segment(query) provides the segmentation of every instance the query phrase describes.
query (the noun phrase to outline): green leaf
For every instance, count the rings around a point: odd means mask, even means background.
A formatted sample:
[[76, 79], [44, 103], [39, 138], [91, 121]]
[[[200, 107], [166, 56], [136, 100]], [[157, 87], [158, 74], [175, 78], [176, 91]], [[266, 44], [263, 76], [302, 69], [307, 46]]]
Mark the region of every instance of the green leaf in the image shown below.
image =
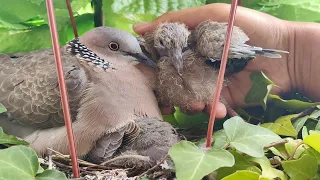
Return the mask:
[[293, 125], [294, 128], [298, 133], [301, 129], [305, 124], [309, 118], [308, 116], [304, 116], [304, 117], [297, 118], [294, 122]]
[[[306, 149], [304, 144], [303, 144], [301, 139], [299, 139], [285, 138], [289, 141], [288, 142], [284, 144], [286, 150], [289, 155], [293, 157], [294, 159], [298, 159], [301, 155]], [[293, 152], [295, 154], [292, 156]]]
[[[33, 28], [29, 30], [9, 30], [0, 28], [0, 41], [1, 45], [0, 48], [0, 52], [5, 53], [26, 52], [34, 50], [47, 48], [51, 48], [52, 46], [50, 31], [48, 25], [42, 25]], [[76, 17], [77, 26], [79, 35], [80, 35], [87, 31], [93, 27], [93, 20], [92, 22], [93, 14], [84, 14]], [[69, 22], [62, 27], [59, 32], [59, 39], [60, 45], [64, 45], [69, 40], [74, 39], [71, 23]]]
[[64, 173], [60, 172], [56, 170], [47, 170], [43, 171], [40, 175], [39, 173], [35, 178], [35, 180], [67, 180], [67, 178]]
[[297, 180], [310, 179], [314, 177], [316, 175], [318, 167], [317, 161], [312, 156], [305, 154], [300, 159], [296, 160], [286, 161], [282, 163], [282, 166], [285, 172], [289, 175], [291, 180]]
[[242, 179], [249, 180], [259, 180], [259, 176], [261, 175], [257, 173], [252, 171], [244, 170], [239, 170], [232, 174], [223, 178], [222, 180], [238, 180]]
[[18, 146], [13, 146], [3, 150], [0, 150], [0, 177], [3, 179], [17, 179], [30, 180], [34, 179], [39, 167], [38, 158], [36, 153], [32, 148], [20, 145], [16, 145]]
[[185, 141], [181, 141], [169, 149], [169, 154], [173, 161], [176, 169], [176, 175], [178, 180], [198, 180], [202, 178], [206, 175], [216, 170], [221, 167], [230, 167], [234, 165], [234, 158], [232, 154], [226, 150], [222, 150], [212, 149], [205, 152], [197, 147], [196, 145], [191, 142]]
[[253, 72], [252, 74], [251, 72], [250, 78], [252, 83], [252, 87], [251, 88], [245, 97], [245, 103], [250, 104], [258, 104], [262, 106], [265, 111], [266, 107], [266, 103], [268, 95], [274, 84], [270, 79], [268, 79], [266, 75], [262, 72]]
[[302, 131], [302, 139], [306, 139], [304, 138], [309, 135], [308, 132], [307, 128], [305, 127], [307, 126], [303, 126]]
[[7, 111], [7, 110], [1, 103], [0, 106], [0, 114]]
[[154, 19], [158, 16], [172, 10], [177, 10], [196, 6], [200, 6], [205, 4], [205, 0], [156, 0], [152, 1], [148, 0], [103, 0], [103, 10], [105, 18], [105, 25], [114, 27], [125, 30], [129, 32], [134, 34], [132, 27], [135, 23], [146, 21], [150, 21]]
[[264, 157], [260, 158], [253, 158], [249, 160], [255, 162], [259, 164], [262, 170], [262, 175], [260, 176], [266, 178], [270, 179], [279, 178], [282, 180], [286, 180], [288, 179], [286, 175], [281, 171], [276, 169], [271, 166], [270, 162], [267, 157]]
[[269, 94], [268, 97], [268, 101], [274, 102], [273, 103], [277, 106], [286, 109], [290, 111], [302, 111], [306, 109], [320, 104], [320, 102], [315, 103], [311, 103], [298, 100], [294, 99], [288, 100], [284, 100], [277, 95]]
[[319, 166], [320, 164], [320, 153], [315, 150], [312, 148], [308, 148], [302, 155], [306, 154], [313, 157], [313, 158], [317, 160]]
[[[279, 156], [284, 159], [287, 160], [290, 156], [287, 151], [284, 144], [281, 144], [277, 145], [268, 149], [271, 151], [272, 151], [273, 154], [277, 156]], [[285, 138], [288, 139], [290, 138]]]
[[189, 129], [193, 128], [197, 126], [201, 126], [202, 125], [207, 127], [206, 125], [208, 121], [209, 117], [205, 114], [204, 113], [200, 113], [195, 115], [187, 115], [181, 112], [179, 108], [176, 108], [176, 110], [174, 114], [174, 117], [177, 123], [179, 128], [185, 129]]
[[[302, 21], [306, 22], [314, 21], [312, 22], [319, 21], [320, 19], [320, 15], [319, 8], [320, 4], [318, 0], [245, 0], [247, 1], [242, 1], [242, 6], [254, 9], [272, 15], [281, 19], [283, 19], [293, 21]], [[227, 3], [231, 3], [231, 0], [208, 0], [208, 3], [221, 2]]]
[[220, 149], [221, 149], [225, 148], [228, 144], [227, 136], [226, 135], [224, 130], [222, 129], [214, 133], [213, 138], [213, 148]]
[[266, 128], [270, 130], [279, 135], [290, 136], [297, 136], [298, 133], [294, 128], [291, 122], [291, 119], [297, 115], [295, 114], [291, 115], [288, 115], [280, 117], [273, 123], [267, 123], [261, 124], [261, 126]]
[[10, 135], [4, 133], [2, 128], [0, 126], [0, 144], [4, 144], [19, 145], [28, 145], [29, 143], [25, 141], [14, 136]]
[[264, 155], [264, 146], [268, 145], [273, 142], [275, 142], [281, 140], [281, 138], [276, 134], [269, 130], [265, 128], [249, 124], [249, 123], [244, 122], [241, 118], [236, 116], [229, 119], [225, 122], [223, 126], [229, 142], [231, 146], [242, 152], [254, 157], [263, 157]]
[[319, 141], [320, 137], [320, 134], [316, 133], [312, 134], [311, 134], [304, 138], [303, 141], [306, 144], [310, 146], [317, 151], [320, 152], [320, 145]]
[[249, 160], [248, 156], [244, 156], [239, 153], [235, 151], [230, 151], [233, 155], [235, 159], [235, 163], [234, 166], [230, 167], [223, 167], [218, 169], [217, 172], [216, 180], [218, 180], [222, 179], [222, 178], [234, 173], [237, 171], [242, 170], [247, 170], [255, 172], [261, 174], [261, 170], [255, 166], [252, 165]]

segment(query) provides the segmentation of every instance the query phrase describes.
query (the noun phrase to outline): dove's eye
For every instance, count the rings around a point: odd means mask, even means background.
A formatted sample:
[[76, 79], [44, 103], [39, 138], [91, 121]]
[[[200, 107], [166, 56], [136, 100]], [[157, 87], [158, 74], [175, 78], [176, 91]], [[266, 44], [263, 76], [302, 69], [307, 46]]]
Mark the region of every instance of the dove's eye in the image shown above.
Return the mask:
[[109, 43], [109, 48], [113, 51], [117, 51], [119, 48], [119, 44], [115, 42], [113, 42], [113, 41]]

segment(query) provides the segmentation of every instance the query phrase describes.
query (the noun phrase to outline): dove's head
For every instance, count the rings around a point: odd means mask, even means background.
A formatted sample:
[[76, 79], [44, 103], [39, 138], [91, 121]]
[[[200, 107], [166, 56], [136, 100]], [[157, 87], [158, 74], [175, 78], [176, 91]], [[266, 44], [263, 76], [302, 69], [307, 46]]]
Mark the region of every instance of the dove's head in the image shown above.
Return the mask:
[[165, 23], [161, 24], [155, 29], [154, 34], [154, 45], [157, 50], [158, 51], [160, 56], [168, 56], [171, 60], [173, 64], [173, 65], [180, 75], [182, 73], [183, 69], [183, 59], [182, 55], [183, 51], [187, 46], [188, 48], [188, 38], [190, 34], [190, 32], [186, 26], [184, 25], [186, 24], [178, 23]]
[[138, 61], [151, 67], [157, 68], [157, 65], [149, 58], [143, 53], [137, 39], [133, 35], [128, 32], [119, 29], [103, 26], [92, 29], [84, 34], [79, 38], [80, 43], [84, 45], [93, 52], [106, 61], [109, 59], [119, 59], [127, 61]]

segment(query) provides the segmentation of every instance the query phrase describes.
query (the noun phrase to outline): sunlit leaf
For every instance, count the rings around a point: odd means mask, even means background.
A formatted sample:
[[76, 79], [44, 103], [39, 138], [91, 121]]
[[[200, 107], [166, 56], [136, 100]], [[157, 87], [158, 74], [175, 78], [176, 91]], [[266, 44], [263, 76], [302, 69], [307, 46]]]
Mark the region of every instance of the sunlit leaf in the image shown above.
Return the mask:
[[297, 136], [298, 133], [294, 128], [291, 122], [291, 118], [295, 117], [297, 115], [293, 114], [295, 115], [291, 115], [283, 116], [279, 118], [273, 123], [267, 123], [261, 124], [261, 126], [266, 128], [270, 130], [279, 135], [290, 136]]
[[261, 175], [257, 173], [252, 171], [244, 170], [239, 170], [232, 174], [223, 178], [222, 180], [237, 180], [241, 179], [250, 180], [260, 180], [259, 177]]
[[319, 141], [320, 137], [320, 134], [316, 133], [312, 134], [311, 134], [304, 138], [303, 141], [306, 144], [310, 146], [319, 152], [320, 152], [320, 145]]
[[281, 140], [281, 138], [276, 134], [269, 130], [265, 128], [249, 124], [249, 123], [244, 122], [241, 118], [236, 116], [229, 119], [224, 123], [224, 129], [227, 136], [229, 142], [231, 146], [242, 152], [254, 157], [260, 157], [264, 156], [264, 146], [265, 146], [273, 142], [275, 142]]
[[234, 159], [233, 155], [229, 152], [225, 150], [221, 149], [219, 150], [215, 149], [207, 150], [209, 151], [204, 151], [196, 146], [196, 145], [190, 142], [186, 141], [181, 141], [175, 145], [168, 151], [170, 156], [173, 160], [176, 170], [176, 175], [178, 180], [198, 180], [202, 178], [206, 175], [216, 170], [221, 167], [230, 167], [234, 165]]

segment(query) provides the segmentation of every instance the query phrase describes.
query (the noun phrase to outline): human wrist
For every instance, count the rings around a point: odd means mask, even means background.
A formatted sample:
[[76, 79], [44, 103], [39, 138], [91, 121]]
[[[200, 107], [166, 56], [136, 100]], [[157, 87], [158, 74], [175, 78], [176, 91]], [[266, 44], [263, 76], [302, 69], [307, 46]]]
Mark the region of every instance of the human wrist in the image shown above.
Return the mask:
[[317, 71], [320, 66], [320, 60], [319, 62], [320, 55], [320, 51], [318, 50], [320, 46], [320, 24], [316, 23], [304, 22], [286, 22], [287, 27], [289, 36], [288, 41], [289, 52], [290, 52], [288, 59], [288, 68], [289, 74], [291, 81], [292, 86], [292, 90], [299, 92], [310, 98], [314, 100], [320, 100], [320, 95], [318, 91], [320, 87], [320, 83]]

